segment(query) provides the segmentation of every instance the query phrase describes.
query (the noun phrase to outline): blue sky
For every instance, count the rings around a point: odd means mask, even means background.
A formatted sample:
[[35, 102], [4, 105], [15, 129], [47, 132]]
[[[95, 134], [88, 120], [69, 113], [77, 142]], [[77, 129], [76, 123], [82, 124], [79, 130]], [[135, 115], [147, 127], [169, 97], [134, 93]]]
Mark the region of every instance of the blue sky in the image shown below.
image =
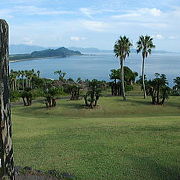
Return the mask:
[[115, 41], [117, 40], [120, 35], [127, 35], [132, 41], [135, 44], [139, 36], [148, 34], [154, 37], [154, 42], [157, 48], [163, 50], [176, 51], [180, 52], [180, 0], [0, 0], [0, 18], [6, 19], [10, 26], [10, 44], [23, 44], [38, 45], [46, 47], [60, 46], [71, 47], [69, 46], [84, 47], [96, 47], [102, 49], [112, 49]]

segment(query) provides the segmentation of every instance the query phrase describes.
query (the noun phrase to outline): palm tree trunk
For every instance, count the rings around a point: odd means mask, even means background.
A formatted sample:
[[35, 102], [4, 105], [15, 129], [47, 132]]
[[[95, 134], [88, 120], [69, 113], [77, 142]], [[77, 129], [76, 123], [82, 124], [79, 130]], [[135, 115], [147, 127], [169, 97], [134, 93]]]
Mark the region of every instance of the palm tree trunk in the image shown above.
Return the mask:
[[8, 25], [5, 21], [0, 19], [0, 109], [1, 107], [0, 116], [0, 179], [14, 180], [14, 164], [13, 157], [12, 136], [12, 125], [11, 120], [10, 99], [10, 95], [9, 76], [9, 65], [8, 58], [9, 54], [8, 49], [9, 51], [8, 44], [9, 39], [8, 34]]
[[121, 69], [121, 80], [122, 92], [123, 100], [125, 101], [126, 100], [125, 89], [124, 76], [124, 60], [122, 59], [120, 59]]
[[33, 89], [32, 78], [31, 76], [30, 83], [30, 88]]
[[15, 90], [17, 90], [17, 81], [15, 77]]
[[19, 83], [19, 79], [17, 79], [17, 89], [18, 91], [20, 86]]
[[28, 77], [26, 77], [25, 84], [25, 88], [28, 88]]
[[144, 96], [144, 99], [146, 99], [146, 90], [145, 83], [144, 70], [145, 63], [145, 59], [143, 56], [142, 63], [142, 83]]
[[22, 87], [24, 91], [24, 78], [22, 78]]

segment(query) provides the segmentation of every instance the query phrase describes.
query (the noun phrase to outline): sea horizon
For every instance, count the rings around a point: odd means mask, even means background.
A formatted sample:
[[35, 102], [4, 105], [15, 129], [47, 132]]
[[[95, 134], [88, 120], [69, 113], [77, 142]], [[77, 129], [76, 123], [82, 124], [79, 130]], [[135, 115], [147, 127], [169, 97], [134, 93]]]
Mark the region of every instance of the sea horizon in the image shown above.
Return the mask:
[[[56, 75], [54, 75], [54, 71], [58, 70], [62, 70], [62, 71], [67, 73], [66, 78], [71, 78], [76, 79], [79, 77], [83, 79], [96, 79], [101, 80], [110, 81], [109, 76], [111, 69], [119, 69], [119, 59], [115, 57], [114, 53], [85, 53], [80, 56], [71, 56], [63, 58], [54, 57], [48, 58], [42, 58], [38, 59], [38, 58], [23, 60], [18, 60], [15, 62], [10, 62], [10, 69], [17, 70], [28, 70], [33, 69], [41, 71], [41, 77], [46, 78], [54, 79], [58, 79]], [[155, 73], [164, 74], [166, 75], [171, 88], [173, 85], [173, 79], [180, 75], [179, 73], [180, 61], [180, 53], [154, 53], [149, 56], [145, 61], [145, 74], [147, 75], [147, 79], [152, 79]], [[140, 55], [132, 52], [125, 62], [125, 65], [131, 68], [134, 72], [138, 72], [138, 78], [141, 74], [141, 65], [142, 59]]]

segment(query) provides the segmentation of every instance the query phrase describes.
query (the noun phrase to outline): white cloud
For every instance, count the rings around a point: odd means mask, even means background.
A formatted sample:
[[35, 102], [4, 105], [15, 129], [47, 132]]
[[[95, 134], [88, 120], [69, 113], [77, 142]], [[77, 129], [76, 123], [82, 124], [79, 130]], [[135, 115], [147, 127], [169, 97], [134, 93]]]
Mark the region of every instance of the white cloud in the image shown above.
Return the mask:
[[82, 21], [82, 25], [87, 29], [93, 31], [99, 32], [106, 31], [107, 28], [109, 27], [107, 23], [99, 21], [90, 21], [84, 20], [86, 21]]
[[14, 17], [12, 11], [8, 9], [4, 9], [0, 10], [0, 18], [6, 18], [4, 19], [9, 18], [13, 18]]
[[151, 8], [141, 8], [143, 9], [139, 9], [138, 11], [141, 15], [144, 14], [144, 15], [148, 14], [156, 17], [156, 16], [160, 16], [162, 13], [160, 9], [155, 8], [149, 9]]
[[128, 18], [137, 17], [140, 15], [137, 13], [126, 13], [128, 14], [116, 15], [111, 16], [116, 19], [124, 18]]
[[52, 10], [45, 8], [41, 8], [34, 6], [18, 6], [16, 7], [15, 8], [17, 13], [21, 13], [29, 15], [55, 15], [68, 14], [72, 14], [75, 12], [69, 11], [53, 10]]
[[164, 39], [164, 36], [160, 34], [153, 35], [153, 38], [156, 39], [160, 40]]
[[71, 41], [76, 41], [85, 40], [87, 38], [84, 37], [72, 36], [70, 38]]
[[173, 40], [177, 39], [177, 37], [175, 36], [169, 36], [168, 39]]
[[0, 17], [7, 18], [11, 18], [17, 15], [22, 15], [20, 14], [27, 15], [54, 15], [71, 14], [75, 14], [75, 12], [71, 11], [56, 10], [52, 9], [54, 10], [47, 8], [41, 8], [34, 6], [14, 6], [14, 8], [8, 9], [1, 9], [0, 12]]
[[[166, 9], [163, 8], [165, 7], [153, 5], [157, 8], [137, 8], [143, 6], [128, 6], [124, 8], [111, 7], [111, 0], [106, 0], [109, 1], [109, 6], [101, 6], [101, 8], [92, 4], [90, 7], [86, 6], [81, 7], [77, 4], [73, 9], [69, 5], [65, 8], [65, 3], [61, 6], [50, 6], [48, 7], [43, 4], [38, 3], [26, 3], [17, 5], [16, 3], [8, 9], [3, 9], [3, 5], [0, 9], [0, 17], [15, 17], [14, 19], [9, 21], [11, 33], [11, 40], [15, 43], [20, 43], [37, 44], [49, 46], [53, 46], [55, 44], [82, 44], [85, 46], [89, 46], [94, 43], [95, 45], [102, 44], [102, 45], [111, 44], [111, 41], [115, 41], [119, 35], [126, 35], [134, 41], [139, 35], [144, 34], [153, 35], [159, 45], [170, 47], [162, 40], [165, 39], [177, 47], [180, 29], [180, 7], [174, 7], [170, 6]], [[68, 16], [68, 19], [61, 14], [72, 14], [75, 16]], [[30, 37], [24, 41], [23, 37]], [[84, 37], [89, 38], [86, 42]], [[34, 2], [40, 0], [32, 0]], [[117, 1], [119, 4], [121, 0]], [[39, 17], [43, 15], [43, 18]], [[143, 7], [148, 7], [148, 5]]]
[[90, 18], [92, 18], [92, 16], [95, 12], [92, 10], [88, 8], [80, 8], [80, 12], [86, 16]]
[[84, 15], [90, 18], [93, 18], [93, 15], [101, 14], [106, 13], [113, 13], [117, 12], [117, 10], [109, 9], [101, 9], [97, 8], [99, 9], [95, 8], [94, 9], [90, 8], [80, 8], [79, 11]]
[[114, 15], [111, 17], [116, 19], [125, 18], [132, 18], [136, 17], [134, 18], [141, 17], [150, 17], [155, 16], [153, 17], [161, 16], [162, 14], [161, 10], [154, 8], [139, 8], [141, 9], [133, 10], [129, 10], [122, 14], [118, 15]]

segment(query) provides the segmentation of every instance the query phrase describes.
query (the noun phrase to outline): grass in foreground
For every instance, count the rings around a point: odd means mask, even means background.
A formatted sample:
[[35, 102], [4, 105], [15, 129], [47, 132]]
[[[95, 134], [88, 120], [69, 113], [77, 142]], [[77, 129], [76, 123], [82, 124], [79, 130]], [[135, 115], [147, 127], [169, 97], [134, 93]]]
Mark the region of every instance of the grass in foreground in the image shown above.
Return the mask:
[[42, 103], [36, 103], [31, 107], [23, 107], [19, 105], [13, 107], [14, 139], [15, 159], [16, 165], [26, 166], [30, 166], [36, 169], [41, 169], [46, 170], [55, 169], [64, 172], [68, 172], [75, 175], [80, 180], [144, 180], [173, 180], [178, 179], [180, 170], [179, 156], [180, 148], [179, 144], [180, 132], [180, 97], [171, 97], [167, 105], [163, 106], [154, 106], [149, 103], [150, 99], [145, 100], [140, 97], [129, 97], [127, 102], [121, 101], [121, 97], [107, 97], [100, 99], [100, 106], [96, 109], [92, 110], [86, 109], [82, 106], [83, 101], [75, 101], [59, 100], [56, 108], [47, 110]]

